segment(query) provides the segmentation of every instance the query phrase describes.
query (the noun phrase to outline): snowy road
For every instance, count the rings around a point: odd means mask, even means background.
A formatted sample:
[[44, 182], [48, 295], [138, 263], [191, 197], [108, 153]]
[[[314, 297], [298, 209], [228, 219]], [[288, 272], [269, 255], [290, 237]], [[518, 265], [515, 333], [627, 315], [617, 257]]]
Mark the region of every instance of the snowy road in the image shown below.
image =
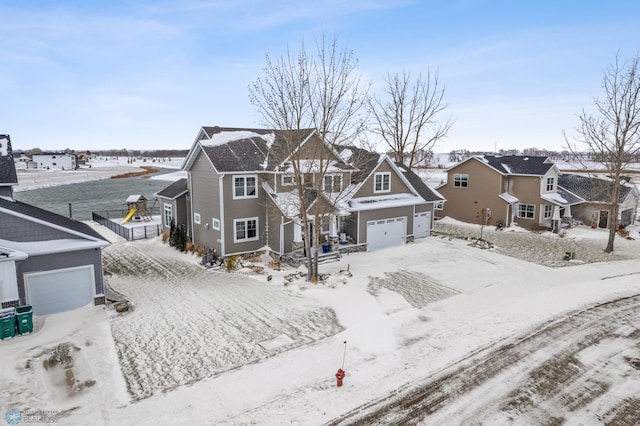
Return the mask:
[[465, 424], [586, 424], [629, 425], [640, 423], [640, 352], [640, 294], [602, 304], [549, 323], [530, 334], [472, 356], [444, 371], [429, 381], [405, 390], [393, 397], [380, 400], [351, 411], [330, 424], [371, 424], [400, 425], [421, 423], [426, 425]]

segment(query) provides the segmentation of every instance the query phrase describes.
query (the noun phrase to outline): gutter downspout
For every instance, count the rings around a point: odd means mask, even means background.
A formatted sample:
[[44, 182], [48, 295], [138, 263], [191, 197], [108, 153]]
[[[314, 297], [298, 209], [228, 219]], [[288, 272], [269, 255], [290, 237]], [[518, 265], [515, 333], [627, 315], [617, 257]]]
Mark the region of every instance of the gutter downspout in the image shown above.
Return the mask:
[[224, 204], [224, 194], [223, 179], [225, 175], [221, 173], [219, 181], [220, 211], [221, 228], [220, 226], [220, 237], [221, 235], [220, 241], [221, 251], [220, 256], [223, 257], [225, 256], [225, 231]]

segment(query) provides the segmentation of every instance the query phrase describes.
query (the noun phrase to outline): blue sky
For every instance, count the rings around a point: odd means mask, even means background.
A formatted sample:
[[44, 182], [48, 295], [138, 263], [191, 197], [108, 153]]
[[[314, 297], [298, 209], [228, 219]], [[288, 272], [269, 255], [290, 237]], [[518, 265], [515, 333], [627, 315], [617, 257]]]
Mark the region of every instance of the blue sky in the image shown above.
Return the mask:
[[302, 41], [310, 45], [326, 33], [352, 49], [359, 60], [359, 70], [365, 80], [372, 82], [372, 93], [382, 92], [386, 72], [436, 70], [447, 87], [448, 111], [456, 121], [447, 139], [438, 144], [436, 152], [448, 152], [454, 149], [485, 150], [534, 147], [560, 150], [564, 145], [562, 129], [573, 135], [581, 108], [591, 109], [594, 96], [600, 95], [602, 74], [618, 53], [623, 60], [637, 55], [640, 48], [640, 1], [494, 1], [326, 0], [322, 1], [286, 0], [259, 1], [255, 0], [59, 1], [0, 0], [3, 33], [0, 39], [0, 133], [11, 133], [14, 149], [95, 149], [126, 148], [130, 149], [189, 148], [202, 125], [258, 127], [261, 119], [248, 99], [248, 85], [260, 75], [266, 53], [276, 58]]

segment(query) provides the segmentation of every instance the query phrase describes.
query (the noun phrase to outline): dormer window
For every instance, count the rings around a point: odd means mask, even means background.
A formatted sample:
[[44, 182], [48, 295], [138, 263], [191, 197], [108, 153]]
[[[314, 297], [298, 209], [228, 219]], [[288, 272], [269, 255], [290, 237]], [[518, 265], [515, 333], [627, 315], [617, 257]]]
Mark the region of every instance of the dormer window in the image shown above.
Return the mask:
[[548, 177], [546, 181], [546, 191], [549, 192], [553, 192], [554, 190], [554, 185], [555, 181], [554, 177]]

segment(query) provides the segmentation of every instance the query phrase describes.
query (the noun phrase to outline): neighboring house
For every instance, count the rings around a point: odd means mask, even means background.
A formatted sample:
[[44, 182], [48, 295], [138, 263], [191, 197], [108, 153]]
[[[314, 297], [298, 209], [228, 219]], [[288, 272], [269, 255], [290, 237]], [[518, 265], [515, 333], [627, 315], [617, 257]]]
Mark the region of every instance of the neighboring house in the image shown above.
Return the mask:
[[78, 162], [77, 155], [73, 153], [57, 152], [49, 152], [51, 153], [32, 154], [32, 163], [36, 164], [37, 168], [42, 169], [50, 169], [73, 170], [78, 169]]
[[[294, 162], [304, 168], [301, 178], [308, 213], [320, 211], [314, 208], [322, 205], [322, 229], [309, 231], [321, 233], [323, 243], [335, 250], [342, 245], [360, 245], [362, 249], [374, 250], [402, 243], [417, 237], [429, 236], [432, 224], [434, 203], [443, 199], [437, 192], [431, 190], [411, 171], [394, 163], [388, 156], [372, 153], [350, 146], [331, 147], [323, 142], [314, 129], [287, 132], [278, 130], [202, 127], [182, 167], [188, 172], [188, 206], [191, 213], [190, 236], [194, 244], [213, 250], [219, 256], [252, 252], [268, 246], [270, 250], [281, 255], [302, 256], [303, 237], [300, 206], [293, 169]], [[313, 189], [319, 177], [323, 177], [322, 191]], [[286, 149], [288, 138], [297, 148], [292, 152]], [[319, 172], [319, 163], [328, 167], [324, 173]]]
[[99, 304], [104, 303], [105, 290], [103, 279], [101, 249], [110, 244], [87, 225], [18, 201], [13, 198], [13, 186], [18, 184], [8, 135], [0, 135], [0, 299], [3, 308], [27, 304], [32, 305], [34, 315], [42, 315], [70, 310], [91, 303]]
[[[601, 228], [608, 228], [609, 206], [613, 181], [607, 178], [574, 174], [561, 174], [559, 178], [559, 186], [582, 198], [585, 202], [573, 208], [572, 216], [586, 225]], [[618, 223], [624, 226], [634, 224], [638, 211], [638, 204], [640, 196], [635, 186], [627, 182], [623, 182], [620, 189], [619, 202]]]
[[547, 157], [527, 156], [507, 156], [483, 155], [468, 158], [447, 170], [447, 182], [436, 189], [446, 198], [446, 202], [437, 206], [436, 214], [440, 217], [448, 216], [461, 221], [472, 223], [480, 223], [480, 216], [483, 209], [489, 209], [490, 216], [485, 224], [509, 226], [515, 223], [520, 226], [531, 230], [552, 228], [554, 220], [571, 215], [571, 206], [582, 203], [582, 199], [558, 186], [559, 169]]
[[186, 177], [178, 180], [162, 190], [154, 194], [160, 201], [163, 226], [169, 230], [172, 222], [177, 226], [183, 226], [189, 235], [190, 228], [190, 216], [188, 208], [188, 182]]

